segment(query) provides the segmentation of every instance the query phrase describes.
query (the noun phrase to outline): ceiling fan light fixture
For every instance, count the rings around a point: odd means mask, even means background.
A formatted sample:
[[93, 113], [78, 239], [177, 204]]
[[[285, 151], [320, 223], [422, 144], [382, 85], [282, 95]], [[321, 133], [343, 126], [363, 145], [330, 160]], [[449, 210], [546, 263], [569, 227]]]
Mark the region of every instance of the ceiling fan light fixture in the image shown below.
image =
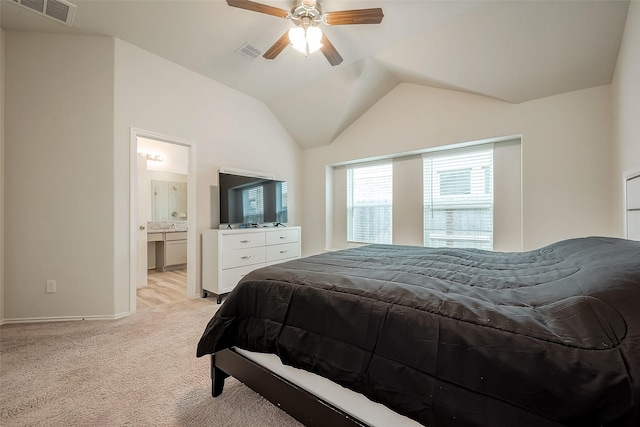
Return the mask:
[[300, 27], [292, 27], [288, 32], [288, 36], [291, 43], [294, 48], [295, 49], [302, 52], [305, 52], [306, 38], [305, 39], [304, 29]]
[[293, 0], [293, 5], [290, 11], [249, 0], [226, 0], [229, 6], [275, 16], [291, 20], [296, 27], [285, 33], [263, 54], [264, 59], [273, 60], [290, 44], [297, 50], [307, 55], [320, 49], [332, 67], [341, 64], [343, 59], [330, 41], [316, 26], [325, 25], [380, 24], [384, 16], [381, 8], [345, 10], [323, 13], [318, 0]]
[[305, 28], [301, 27], [294, 27], [289, 30], [288, 35], [293, 48], [307, 55], [316, 51], [322, 47], [322, 31], [316, 27], [309, 27]]
[[319, 28], [315, 27], [310, 27], [306, 29], [306, 38], [309, 49], [309, 53], [314, 52], [318, 50], [322, 47], [321, 39], [322, 41], [322, 32]]

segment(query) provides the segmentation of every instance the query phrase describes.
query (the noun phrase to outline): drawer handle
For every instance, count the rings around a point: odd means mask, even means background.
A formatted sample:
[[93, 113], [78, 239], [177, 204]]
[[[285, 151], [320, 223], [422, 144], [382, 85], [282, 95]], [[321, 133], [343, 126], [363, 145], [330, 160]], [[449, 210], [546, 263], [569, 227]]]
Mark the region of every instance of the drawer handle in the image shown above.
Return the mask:
[[287, 253], [289, 251], [285, 250], [281, 250], [280, 253], [283, 254]]
[[286, 239], [289, 237], [285, 235], [286, 236], [280, 236], [280, 239]]
[[240, 243], [244, 244], [249, 243], [252, 241], [250, 240], [241, 240]]
[[247, 260], [251, 258], [251, 256], [242, 256], [241, 259], [243, 260]]

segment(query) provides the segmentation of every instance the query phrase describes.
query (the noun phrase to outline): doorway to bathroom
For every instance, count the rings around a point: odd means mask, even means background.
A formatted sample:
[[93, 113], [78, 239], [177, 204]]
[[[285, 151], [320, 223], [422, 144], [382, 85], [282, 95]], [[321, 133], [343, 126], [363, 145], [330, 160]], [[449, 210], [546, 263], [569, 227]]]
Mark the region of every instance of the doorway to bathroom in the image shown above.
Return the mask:
[[195, 248], [195, 199], [194, 144], [140, 130], [132, 130], [132, 178], [132, 209], [133, 239], [132, 260], [130, 313], [135, 312], [137, 308], [144, 308], [195, 297]]

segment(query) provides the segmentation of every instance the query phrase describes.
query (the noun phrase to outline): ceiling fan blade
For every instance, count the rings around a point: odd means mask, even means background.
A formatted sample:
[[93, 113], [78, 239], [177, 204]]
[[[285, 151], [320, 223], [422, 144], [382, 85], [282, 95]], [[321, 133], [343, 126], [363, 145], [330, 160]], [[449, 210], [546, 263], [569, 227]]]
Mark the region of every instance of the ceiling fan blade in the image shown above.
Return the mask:
[[323, 33], [321, 42], [322, 46], [320, 49], [330, 64], [334, 66], [338, 65], [344, 60], [333, 45]]
[[288, 35], [288, 31], [287, 31], [262, 55], [266, 59], [274, 59], [289, 45], [290, 41]]
[[286, 10], [271, 6], [247, 0], [226, 0], [229, 6], [248, 10], [271, 15], [283, 18], [287, 18], [290, 14], [290, 12]]
[[330, 12], [325, 13], [324, 16], [327, 24], [332, 25], [341, 25], [364, 24], [380, 24], [384, 16], [381, 8], [373, 8], [371, 9], [367, 9], [349, 10]]

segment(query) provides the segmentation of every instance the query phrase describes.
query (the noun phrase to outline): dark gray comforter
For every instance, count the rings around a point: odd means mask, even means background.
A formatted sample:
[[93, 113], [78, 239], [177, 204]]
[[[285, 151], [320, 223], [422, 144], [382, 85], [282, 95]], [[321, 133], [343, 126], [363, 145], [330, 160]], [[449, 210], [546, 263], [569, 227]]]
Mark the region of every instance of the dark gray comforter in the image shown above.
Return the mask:
[[428, 426], [532, 426], [555, 425], [588, 426], [610, 425], [639, 426], [640, 418], [640, 243], [619, 239], [593, 237], [559, 242], [538, 250], [520, 253], [503, 253], [469, 250], [374, 245], [318, 255], [256, 270], [243, 279], [209, 323], [196, 349], [198, 357], [233, 346], [279, 355], [283, 363], [311, 371], [335, 381]]

